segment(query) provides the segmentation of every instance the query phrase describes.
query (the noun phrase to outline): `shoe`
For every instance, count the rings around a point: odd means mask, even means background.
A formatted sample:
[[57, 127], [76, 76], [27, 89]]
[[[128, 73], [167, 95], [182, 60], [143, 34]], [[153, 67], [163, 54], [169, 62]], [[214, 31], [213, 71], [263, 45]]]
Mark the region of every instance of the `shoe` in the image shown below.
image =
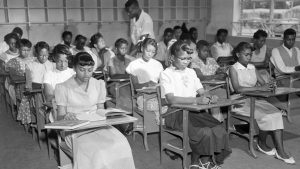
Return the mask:
[[288, 164], [295, 164], [295, 161], [293, 157], [289, 157], [288, 159], [285, 159], [278, 155], [280, 154], [276, 153], [278, 152], [276, 151], [275, 155], [277, 159], [281, 160]]
[[257, 149], [261, 152], [265, 154], [270, 156], [274, 156], [277, 152], [275, 148], [271, 149], [273, 150], [268, 151], [264, 151], [259, 145], [258, 143], [257, 145]]

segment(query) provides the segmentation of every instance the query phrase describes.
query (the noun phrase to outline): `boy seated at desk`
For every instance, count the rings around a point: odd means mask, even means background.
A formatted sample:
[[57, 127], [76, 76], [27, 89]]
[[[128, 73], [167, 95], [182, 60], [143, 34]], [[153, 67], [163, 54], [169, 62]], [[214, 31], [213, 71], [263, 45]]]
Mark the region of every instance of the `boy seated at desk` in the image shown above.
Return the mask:
[[[171, 46], [171, 54], [173, 58], [172, 65], [161, 73], [160, 78], [161, 91], [162, 98], [165, 98], [167, 103], [171, 105], [174, 104], [209, 104], [209, 102], [216, 102], [218, 97], [206, 94], [201, 83], [194, 70], [187, 67], [192, 59], [191, 55], [193, 51], [192, 50], [187, 43], [179, 40]], [[230, 154], [228, 135], [220, 122], [207, 112], [203, 111], [204, 112], [189, 112], [189, 136], [190, 146], [192, 150], [192, 160], [190, 168], [192, 169], [205, 168], [220, 168], [219, 165], [223, 163], [225, 157]], [[165, 123], [167, 127], [177, 130], [182, 130], [182, 112], [176, 112], [165, 117]], [[195, 97], [198, 93], [201, 97]], [[215, 156], [216, 160], [212, 160]], [[217, 161], [215, 165], [213, 161]], [[167, 110], [170, 111], [171, 107]]]

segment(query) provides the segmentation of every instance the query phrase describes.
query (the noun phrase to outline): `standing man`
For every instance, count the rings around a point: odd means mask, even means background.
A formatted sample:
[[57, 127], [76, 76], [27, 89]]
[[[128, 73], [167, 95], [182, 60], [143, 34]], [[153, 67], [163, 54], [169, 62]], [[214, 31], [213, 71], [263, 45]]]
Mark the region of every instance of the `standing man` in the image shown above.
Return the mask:
[[152, 19], [149, 14], [146, 13], [140, 8], [137, 0], [128, 0], [125, 4], [125, 9], [128, 15], [131, 20], [130, 29], [131, 38], [133, 45], [136, 45], [140, 39], [142, 39], [145, 37], [147, 37], [155, 39], [153, 28], [153, 23]]

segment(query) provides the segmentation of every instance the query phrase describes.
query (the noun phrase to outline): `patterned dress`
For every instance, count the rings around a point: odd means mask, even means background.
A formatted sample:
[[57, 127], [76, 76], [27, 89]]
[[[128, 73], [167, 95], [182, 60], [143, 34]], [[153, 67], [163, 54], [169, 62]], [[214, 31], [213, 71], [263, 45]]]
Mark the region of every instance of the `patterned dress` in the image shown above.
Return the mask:
[[[24, 84], [19, 87], [20, 88], [15, 89], [15, 94], [14, 96], [13, 92], [10, 92], [11, 95], [10, 96], [16, 100], [17, 98], [21, 100], [18, 112], [17, 119], [18, 120], [20, 120], [22, 124], [27, 124], [31, 123], [31, 119], [30, 108], [28, 97], [24, 96], [23, 95], [22, 93], [25, 89], [25, 84]], [[9, 71], [13, 79], [23, 79], [25, 80], [26, 65], [34, 61], [35, 60], [31, 57], [26, 58], [24, 59], [20, 57], [15, 57], [7, 62], [6, 67]], [[11, 86], [10, 84], [10, 88], [13, 88], [12, 84]]]

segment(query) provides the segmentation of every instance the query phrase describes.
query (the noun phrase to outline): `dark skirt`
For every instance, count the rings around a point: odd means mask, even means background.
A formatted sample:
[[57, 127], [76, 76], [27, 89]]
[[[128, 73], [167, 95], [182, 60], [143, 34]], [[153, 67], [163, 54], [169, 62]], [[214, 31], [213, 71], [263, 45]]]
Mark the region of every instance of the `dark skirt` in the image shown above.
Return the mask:
[[[207, 112], [203, 111], [204, 112], [190, 112], [189, 115], [188, 131], [190, 147], [191, 147], [193, 153], [199, 155], [206, 155], [223, 154], [223, 151], [226, 151], [229, 156], [231, 150], [229, 146], [229, 139], [228, 135], [226, 131], [220, 122], [214, 118]], [[175, 130], [183, 131], [182, 120], [183, 115], [181, 111], [171, 114], [165, 118], [165, 122], [167, 127]], [[225, 157], [224, 155], [223, 159], [219, 159], [222, 161]], [[171, 112], [171, 109], [167, 110]]]

